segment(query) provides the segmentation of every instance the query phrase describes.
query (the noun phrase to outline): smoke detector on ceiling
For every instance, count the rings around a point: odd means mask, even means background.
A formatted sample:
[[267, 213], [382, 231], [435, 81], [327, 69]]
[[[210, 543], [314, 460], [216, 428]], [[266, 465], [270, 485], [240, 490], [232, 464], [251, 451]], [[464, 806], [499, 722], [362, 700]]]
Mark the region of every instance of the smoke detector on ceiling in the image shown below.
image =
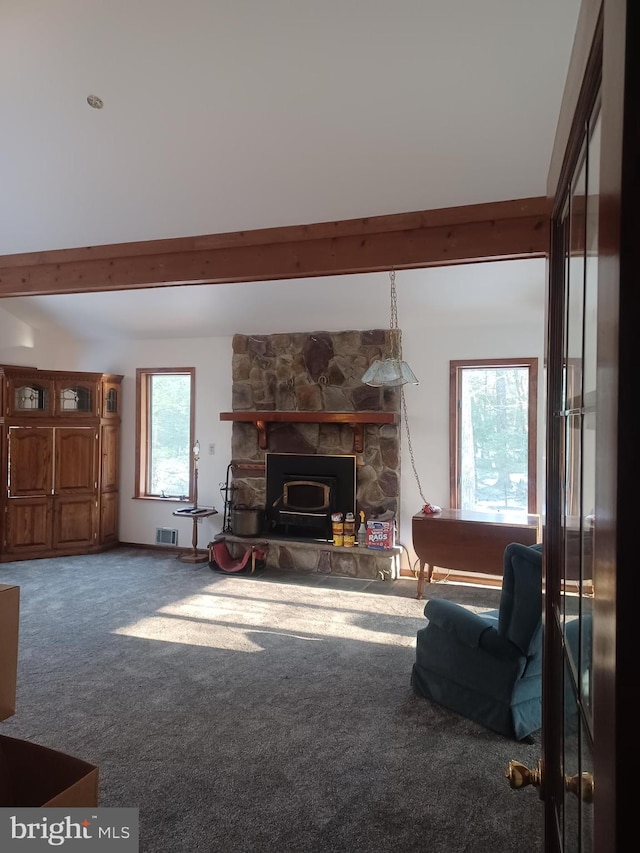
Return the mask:
[[103, 103], [102, 99], [95, 95], [90, 94], [87, 98], [87, 102], [92, 108], [96, 109], [100, 109], [103, 107]]

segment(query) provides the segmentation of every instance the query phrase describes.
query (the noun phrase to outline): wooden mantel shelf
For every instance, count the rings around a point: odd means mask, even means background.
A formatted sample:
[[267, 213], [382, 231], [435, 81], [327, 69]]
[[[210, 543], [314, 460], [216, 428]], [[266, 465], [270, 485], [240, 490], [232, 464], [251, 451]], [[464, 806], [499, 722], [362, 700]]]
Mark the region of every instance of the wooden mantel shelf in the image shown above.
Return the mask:
[[399, 414], [392, 412], [344, 412], [258, 411], [220, 412], [220, 420], [224, 421], [247, 422], [253, 423], [258, 431], [260, 449], [264, 450], [268, 449], [267, 424], [272, 422], [285, 423], [323, 423], [346, 424], [352, 427], [354, 434], [354, 452], [362, 453], [364, 445], [364, 426], [368, 424], [399, 424]]

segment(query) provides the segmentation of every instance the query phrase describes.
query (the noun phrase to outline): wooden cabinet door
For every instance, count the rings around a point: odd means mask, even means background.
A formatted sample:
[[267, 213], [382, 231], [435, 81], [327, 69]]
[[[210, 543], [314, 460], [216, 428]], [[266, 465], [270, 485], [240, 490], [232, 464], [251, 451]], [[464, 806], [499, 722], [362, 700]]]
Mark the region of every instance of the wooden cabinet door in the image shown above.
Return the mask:
[[6, 505], [5, 552], [13, 556], [17, 559], [23, 559], [44, 554], [51, 549], [51, 513], [52, 497], [42, 498], [18, 498], [7, 500]]
[[8, 494], [9, 498], [20, 497], [51, 496], [53, 487], [53, 429], [49, 427], [9, 427], [8, 469]]
[[100, 413], [102, 418], [112, 418], [119, 417], [120, 413], [120, 382], [114, 382], [104, 381], [102, 384], [102, 404]]
[[117, 491], [119, 484], [119, 424], [112, 423], [102, 425], [101, 430], [101, 484], [100, 488], [103, 493]]
[[109, 492], [101, 495], [100, 504], [100, 544], [105, 544], [118, 541], [118, 510], [119, 496], [117, 492]]
[[96, 519], [97, 502], [94, 496], [70, 495], [55, 497], [53, 519], [53, 549], [65, 549], [77, 548], [85, 550], [97, 541]]
[[93, 493], [97, 486], [96, 465], [97, 449], [97, 433], [95, 427], [62, 427], [56, 429], [55, 442], [55, 466], [54, 489], [56, 495], [87, 493]]
[[99, 541], [101, 545], [118, 542], [119, 486], [119, 423], [108, 423], [101, 426], [100, 463], [100, 522]]

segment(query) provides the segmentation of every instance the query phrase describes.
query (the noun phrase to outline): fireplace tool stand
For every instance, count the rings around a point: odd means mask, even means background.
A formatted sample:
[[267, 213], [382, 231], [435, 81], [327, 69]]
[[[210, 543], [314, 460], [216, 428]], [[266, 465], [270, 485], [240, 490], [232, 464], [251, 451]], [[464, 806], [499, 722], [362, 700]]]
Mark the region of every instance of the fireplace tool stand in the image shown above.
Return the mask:
[[226, 478], [225, 484], [220, 483], [220, 490], [223, 501], [224, 511], [223, 518], [222, 533], [232, 533], [231, 521], [234, 504], [234, 493], [238, 487], [231, 482], [231, 475], [233, 463], [229, 463], [227, 467]]

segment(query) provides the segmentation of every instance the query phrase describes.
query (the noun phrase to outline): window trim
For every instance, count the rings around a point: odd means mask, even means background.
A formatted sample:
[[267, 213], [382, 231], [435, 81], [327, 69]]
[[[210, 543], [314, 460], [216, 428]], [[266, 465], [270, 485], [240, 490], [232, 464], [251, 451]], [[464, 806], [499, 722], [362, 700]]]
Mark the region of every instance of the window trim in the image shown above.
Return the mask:
[[460, 405], [462, 370], [466, 368], [499, 367], [528, 368], [528, 456], [527, 460], [528, 474], [527, 514], [537, 514], [537, 429], [538, 407], [538, 358], [503, 358], [499, 359], [482, 359], [450, 360], [450, 369], [449, 420], [450, 430], [450, 508], [460, 509], [460, 491], [459, 486], [461, 433]]
[[[146, 493], [147, 474], [149, 461], [148, 409], [149, 403], [149, 378], [154, 375], [163, 374], [186, 374], [190, 376], [190, 448], [195, 444], [195, 367], [170, 367], [166, 368], [136, 368], [136, 431], [135, 464], [134, 498], [148, 500], [171, 501], [179, 501], [179, 497], [163, 497]], [[189, 468], [189, 493], [186, 500], [190, 502], [194, 501], [194, 479], [193, 466]]]

